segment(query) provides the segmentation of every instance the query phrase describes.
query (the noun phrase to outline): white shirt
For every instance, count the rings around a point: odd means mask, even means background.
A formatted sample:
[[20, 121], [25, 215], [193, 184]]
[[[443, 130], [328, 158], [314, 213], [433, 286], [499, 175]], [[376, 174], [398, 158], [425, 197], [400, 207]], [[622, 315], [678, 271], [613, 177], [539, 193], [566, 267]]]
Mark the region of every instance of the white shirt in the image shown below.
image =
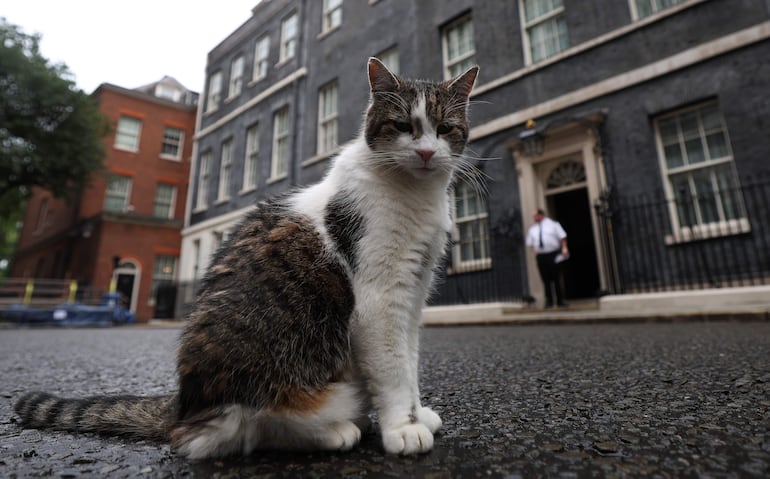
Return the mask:
[[[526, 241], [527, 246], [533, 247], [536, 253], [549, 253], [561, 250], [561, 240], [567, 237], [566, 233], [559, 222], [552, 220], [545, 216], [541, 222], [535, 223], [529, 228]], [[542, 228], [542, 239], [543, 247], [540, 246], [541, 230]]]

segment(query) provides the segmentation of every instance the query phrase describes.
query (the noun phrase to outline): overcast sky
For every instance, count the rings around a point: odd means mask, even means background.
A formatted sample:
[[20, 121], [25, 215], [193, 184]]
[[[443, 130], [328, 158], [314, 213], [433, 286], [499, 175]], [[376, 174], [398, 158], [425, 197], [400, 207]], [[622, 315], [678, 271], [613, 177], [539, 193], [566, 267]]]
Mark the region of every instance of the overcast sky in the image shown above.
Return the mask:
[[165, 75], [174, 77], [189, 89], [200, 92], [204, 89], [206, 54], [251, 16], [251, 10], [259, 0], [225, 0], [217, 2], [197, 2], [185, 0], [133, 0], [129, 2], [116, 2], [100, 0], [1, 0], [0, 15], [27, 34], [39, 33], [42, 37], [40, 45], [42, 54], [52, 62], [66, 64], [74, 76], [75, 83], [87, 93], [91, 93], [102, 83], [110, 83], [127, 88], [135, 88], [158, 80]]

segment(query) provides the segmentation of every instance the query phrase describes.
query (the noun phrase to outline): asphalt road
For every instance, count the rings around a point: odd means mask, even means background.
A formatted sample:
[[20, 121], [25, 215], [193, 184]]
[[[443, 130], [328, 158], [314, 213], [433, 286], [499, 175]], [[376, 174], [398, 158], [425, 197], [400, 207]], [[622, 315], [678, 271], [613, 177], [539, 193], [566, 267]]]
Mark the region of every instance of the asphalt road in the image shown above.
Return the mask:
[[377, 434], [367, 434], [357, 448], [347, 453], [255, 453], [251, 457], [192, 463], [178, 457], [165, 445], [48, 431], [22, 430], [13, 419], [12, 403], [24, 390], [41, 389], [72, 396], [105, 393], [159, 394], [174, 389], [173, 358], [178, 330], [133, 327], [112, 329], [0, 329], [0, 477], [219, 477], [364, 477], [369, 478], [420, 477], [433, 479], [487, 477], [516, 478], [649, 477], [672, 478], [717, 478], [770, 477], [770, 322], [693, 322], [685, 323], [586, 324], [429, 328], [423, 333], [423, 401], [441, 414], [445, 425], [431, 453], [417, 457], [384, 456]]

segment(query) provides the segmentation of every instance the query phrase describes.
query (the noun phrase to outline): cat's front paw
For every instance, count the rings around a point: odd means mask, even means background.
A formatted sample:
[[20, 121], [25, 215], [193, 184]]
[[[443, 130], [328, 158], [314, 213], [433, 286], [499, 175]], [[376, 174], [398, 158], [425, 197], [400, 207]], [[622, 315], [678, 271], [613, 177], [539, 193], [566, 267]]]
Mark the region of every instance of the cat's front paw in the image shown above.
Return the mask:
[[319, 438], [319, 446], [325, 450], [331, 450], [346, 451], [351, 449], [358, 444], [361, 438], [361, 431], [355, 424], [349, 421], [343, 421], [332, 424]]
[[433, 446], [433, 434], [423, 423], [415, 423], [383, 431], [382, 436], [384, 448], [387, 453], [406, 455], [412, 454], [425, 453], [431, 450]]
[[442, 421], [438, 414], [431, 409], [427, 407], [423, 407], [418, 410], [417, 417], [418, 422], [423, 424], [429, 429], [431, 433], [435, 433], [442, 425]]

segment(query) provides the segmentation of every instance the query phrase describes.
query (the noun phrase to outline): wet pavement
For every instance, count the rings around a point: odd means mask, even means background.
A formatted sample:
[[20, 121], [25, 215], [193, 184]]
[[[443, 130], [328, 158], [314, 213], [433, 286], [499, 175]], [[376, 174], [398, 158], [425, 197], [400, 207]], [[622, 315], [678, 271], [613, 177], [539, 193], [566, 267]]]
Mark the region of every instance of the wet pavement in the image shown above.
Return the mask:
[[414, 457], [385, 456], [375, 433], [365, 435], [360, 445], [349, 453], [256, 453], [249, 457], [192, 463], [176, 456], [167, 445], [49, 431], [21, 430], [13, 417], [12, 402], [26, 390], [38, 389], [74, 396], [108, 393], [159, 394], [174, 389], [173, 356], [179, 329], [136, 327], [104, 329], [0, 329], [0, 477], [105, 477], [187, 477], [214, 478], [349, 477], [374, 478], [420, 477], [433, 479], [487, 477], [514, 478], [652, 477], [669, 478], [755, 478], [770, 477], [770, 322], [659, 322], [443, 327], [428, 327], [423, 334], [422, 388], [425, 403], [440, 413], [445, 424], [430, 454]]

